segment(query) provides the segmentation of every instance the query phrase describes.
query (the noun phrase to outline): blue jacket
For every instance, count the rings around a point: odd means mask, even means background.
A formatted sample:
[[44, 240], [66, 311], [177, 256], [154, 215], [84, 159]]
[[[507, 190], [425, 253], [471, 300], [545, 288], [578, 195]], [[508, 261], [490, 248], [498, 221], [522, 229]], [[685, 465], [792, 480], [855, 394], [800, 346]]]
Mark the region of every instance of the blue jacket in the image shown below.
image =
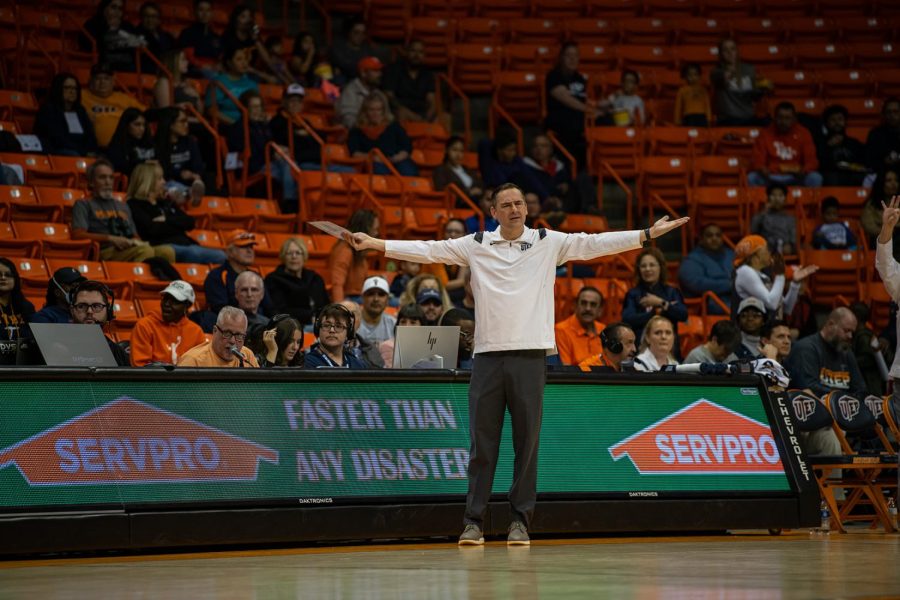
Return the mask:
[[42, 323], [65, 324], [71, 323], [71, 315], [69, 309], [62, 306], [55, 305], [53, 306], [47, 306], [32, 315], [29, 320], [29, 323]]
[[[224, 305], [238, 306], [235, 294], [235, 282], [239, 274], [233, 268], [227, 260], [222, 265], [211, 270], [206, 277], [204, 284], [204, 291], [208, 309], [217, 314]], [[271, 315], [271, 306], [269, 296], [265, 294], [258, 311], [266, 315]]]
[[317, 341], [309, 349], [304, 356], [303, 368], [312, 369], [322, 367], [359, 369], [367, 369], [362, 361], [357, 358], [350, 352], [345, 349], [343, 353], [343, 367], [335, 367], [329, 358], [326, 357]]
[[647, 294], [655, 294], [670, 303], [667, 310], [659, 313], [671, 320], [677, 331], [677, 322], [687, 322], [688, 314], [687, 308], [684, 303], [681, 292], [676, 288], [658, 283], [652, 286], [647, 286], [642, 283], [627, 292], [623, 303], [622, 320], [631, 326], [639, 343], [644, 328], [648, 321], [657, 313], [653, 310], [647, 310], [639, 304], [639, 300]]
[[[711, 291], [720, 297], [726, 305], [730, 306], [731, 302], [734, 252], [730, 248], [724, 247], [719, 253], [712, 253], [701, 247], [697, 247], [684, 258], [679, 269], [679, 282], [687, 297], [700, 297], [707, 291]], [[708, 311], [714, 314], [723, 314], [722, 309], [713, 302], [708, 302]]]

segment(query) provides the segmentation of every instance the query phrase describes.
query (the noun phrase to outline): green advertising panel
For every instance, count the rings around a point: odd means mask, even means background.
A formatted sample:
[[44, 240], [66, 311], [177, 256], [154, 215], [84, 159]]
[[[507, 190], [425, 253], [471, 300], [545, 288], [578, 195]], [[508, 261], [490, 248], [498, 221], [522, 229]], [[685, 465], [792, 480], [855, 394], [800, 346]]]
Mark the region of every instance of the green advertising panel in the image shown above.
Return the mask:
[[[469, 442], [467, 383], [255, 382], [7, 381], [0, 396], [0, 508], [172, 502], [213, 502], [273, 499], [319, 504], [398, 498], [408, 501], [465, 493]], [[758, 390], [753, 387], [579, 384], [550, 383], [546, 386], [539, 464], [539, 492], [570, 494], [637, 494], [699, 492], [789, 492], [790, 488]], [[507, 419], [494, 491], [504, 493], [510, 486], [513, 456]]]

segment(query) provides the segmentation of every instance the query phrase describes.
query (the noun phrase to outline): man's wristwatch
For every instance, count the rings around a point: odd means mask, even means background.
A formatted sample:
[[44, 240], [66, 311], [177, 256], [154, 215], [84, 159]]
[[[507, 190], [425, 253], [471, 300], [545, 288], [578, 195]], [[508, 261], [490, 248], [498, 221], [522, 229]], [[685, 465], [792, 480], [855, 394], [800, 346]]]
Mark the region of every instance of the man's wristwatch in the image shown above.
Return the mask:
[[644, 234], [645, 238], [643, 242], [642, 243], [642, 247], [646, 248], [651, 246], [651, 241], [650, 228], [646, 228], [645, 230], [644, 228]]

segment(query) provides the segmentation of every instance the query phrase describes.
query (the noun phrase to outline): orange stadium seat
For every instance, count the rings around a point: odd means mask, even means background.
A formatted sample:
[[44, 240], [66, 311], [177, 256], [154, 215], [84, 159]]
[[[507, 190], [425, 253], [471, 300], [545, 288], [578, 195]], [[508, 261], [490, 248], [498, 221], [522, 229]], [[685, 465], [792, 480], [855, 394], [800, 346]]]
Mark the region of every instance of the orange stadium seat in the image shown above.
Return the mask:
[[617, 61], [614, 50], [614, 47], [594, 44], [587, 44], [579, 47], [579, 68], [588, 76], [597, 71], [607, 71], [615, 68]]
[[674, 68], [675, 62], [675, 57], [671, 47], [667, 46], [632, 45], [621, 45], [616, 48], [616, 53], [620, 69], [633, 69], [639, 71], [643, 70], [664, 69]]
[[410, 121], [403, 123], [403, 128], [412, 141], [414, 148], [443, 150], [450, 136], [444, 127], [436, 123]]
[[609, 175], [602, 167], [604, 163], [609, 165], [620, 178], [629, 179], [636, 177], [638, 170], [638, 164], [639, 157], [642, 153], [643, 135], [640, 129], [628, 127], [593, 127], [586, 129], [586, 136], [588, 143], [588, 164], [591, 173], [597, 175], [602, 173], [603, 178]]
[[747, 230], [747, 219], [744, 195], [740, 187], [693, 187], [690, 192], [690, 201], [689, 213], [692, 218], [691, 225], [692, 237], [695, 238], [700, 229], [707, 223], [717, 223], [729, 238], [736, 240], [741, 238]]
[[458, 19], [456, 33], [458, 43], [479, 44], [491, 46], [495, 46], [500, 44], [505, 41], [507, 28], [500, 20], [492, 18], [478, 17], [467, 17]]
[[375, 38], [393, 41], [399, 41], [404, 39], [405, 31], [405, 23], [411, 16], [408, 3], [403, 0], [368, 0], [365, 4], [365, 19], [369, 33]]
[[758, 0], [759, 11], [763, 14], [770, 17], [787, 17], [794, 16], [798, 17], [808, 15], [814, 8], [814, 3], [810, 0]]
[[465, 92], [471, 94], [487, 94], [493, 91], [493, 83], [495, 75], [499, 70], [501, 55], [500, 48], [489, 45], [475, 44], [458, 44], [451, 47], [450, 75], [452, 80]]
[[811, 70], [790, 70], [774, 69], [763, 72], [764, 77], [770, 80], [774, 86], [772, 94], [775, 98], [816, 97], [819, 93], [820, 84], [815, 72]]
[[534, 17], [554, 19], [576, 19], [582, 15], [584, 2], [581, 0], [533, 0], [532, 7]]
[[640, 205], [646, 208], [656, 206], [655, 213], [657, 219], [665, 213], [665, 208], [659, 202], [660, 198], [668, 207], [678, 213], [683, 213], [688, 203], [691, 172], [688, 159], [679, 157], [656, 157], [650, 156], [641, 158], [640, 165], [640, 172], [638, 185]]
[[61, 188], [46, 186], [36, 186], [35, 191], [39, 205], [47, 206], [55, 206], [60, 209], [62, 216], [62, 221], [67, 222], [71, 222], [71, 217], [72, 209], [76, 201], [86, 196], [86, 190], [75, 188]]
[[862, 187], [823, 187], [815, 189], [815, 213], [807, 215], [810, 217], [816, 217], [820, 214], [819, 207], [823, 199], [830, 196], [836, 197], [840, 204], [840, 212], [841, 218], [853, 221], [858, 221], [861, 216], [862, 210], [869, 197], [869, 189]]
[[771, 44], [742, 44], [739, 49], [741, 59], [755, 66], [758, 71], [783, 68], [790, 68], [794, 66], [793, 61], [793, 54], [790, 47], [773, 43]]
[[187, 234], [200, 245], [206, 247], [220, 249], [224, 248], [224, 244], [219, 235], [218, 231], [214, 230], [198, 229], [193, 229]]
[[562, 24], [550, 18], [513, 18], [508, 21], [510, 41], [514, 43], [523, 43], [549, 45], [558, 45], [563, 37]]
[[518, 44], [509, 44], [504, 47], [503, 60], [502, 62], [505, 70], [516, 71], [514, 70], [535, 71], [545, 73], [554, 67], [557, 59], [556, 45], [516, 43]]
[[176, 263], [172, 265], [179, 273], [184, 281], [186, 281], [196, 288], [202, 289], [204, 283], [207, 276], [211, 269], [209, 264], [195, 263]]
[[0, 132], [9, 132], [15, 135], [20, 133], [18, 125], [12, 121], [6, 121], [0, 120]]
[[900, 72], [896, 69], [880, 69], [872, 73], [873, 79], [875, 83], [876, 91], [875, 95], [880, 98], [896, 97], [900, 95]]
[[699, 128], [675, 126], [657, 126], [646, 130], [646, 138], [649, 143], [649, 154], [656, 155], [691, 157], [702, 154], [710, 154], [713, 150], [713, 140], [706, 128]]
[[746, 159], [750, 159], [755, 141], [759, 134], [761, 128], [755, 127], [722, 127], [713, 129], [713, 133], [717, 139], [716, 150], [717, 154], [732, 155]]
[[474, 11], [474, 0], [460, 0], [452, 2], [448, 2], [445, 0], [419, 0], [416, 2], [417, 8], [417, 14], [423, 16], [453, 18], [465, 17]]
[[673, 22], [669, 19], [655, 17], [623, 18], [619, 22], [620, 43], [632, 45], [665, 46], [671, 43], [673, 36]]
[[454, 43], [456, 36], [456, 21], [443, 16], [421, 16], [412, 18], [407, 22], [406, 31], [406, 39], [407, 43], [414, 39], [420, 40], [424, 43], [425, 55], [425, 64], [432, 68], [438, 67], [445, 68], [448, 62], [448, 47]]
[[743, 56], [743, 46], [749, 44], [772, 44], [777, 43], [781, 36], [781, 32], [780, 23], [776, 20], [766, 17], [752, 17], [747, 16], [729, 19], [729, 25], [731, 34], [740, 45], [741, 53]]
[[40, 240], [20, 239], [10, 239], [0, 238], [0, 256], [30, 258], [41, 258], [42, 247]]
[[861, 16], [842, 16], [839, 20], [840, 37], [841, 41], [854, 44], [859, 43], [890, 42], [892, 37], [892, 30], [896, 27], [896, 23], [889, 17]]
[[853, 301], [859, 298], [858, 283], [865, 266], [862, 259], [863, 255], [862, 251], [828, 250], [801, 250], [801, 264], [815, 264], [819, 266], [819, 270], [812, 277], [810, 285], [811, 296], [817, 306], [831, 308], [837, 296], [841, 295]]
[[530, 0], [475, 0], [475, 11], [478, 16], [501, 19], [509, 19], [527, 16], [530, 6]]
[[411, 157], [418, 168], [421, 175], [426, 177], [430, 177], [433, 170], [443, 163], [444, 155], [444, 150], [430, 149], [414, 148]]
[[852, 57], [852, 63], [854, 67], [862, 69], [895, 68], [900, 62], [900, 43], [869, 42], [867, 43], [855, 43], [848, 47], [847, 51]]
[[706, 155], [704, 156], [695, 156], [692, 165], [694, 186], [735, 186], [740, 187], [746, 185], [746, 161], [736, 156]]
[[849, 97], [866, 98], [871, 96], [875, 86], [872, 73], [868, 71], [852, 69], [847, 70], [842, 69], [838, 70], [820, 70], [819, 75], [822, 85], [822, 92], [824, 96], [829, 98], [838, 97]]
[[703, 4], [703, 14], [720, 18], [736, 18], [745, 17], [753, 14], [755, 8], [755, 4], [753, 0], [704, 0]]
[[539, 73], [533, 72], [506, 71], [498, 74], [496, 88], [491, 109], [492, 119], [498, 107], [507, 113], [516, 123], [521, 125], [540, 122], [543, 118], [544, 108], [544, 78]]
[[645, 0], [645, 9], [648, 15], [658, 18], [662, 17], [669, 18], [677, 18], [680, 25], [682, 19], [689, 18], [698, 14], [702, 4], [690, 0]]
[[21, 280], [23, 290], [27, 294], [34, 292], [40, 294], [46, 293], [46, 288], [53, 271], [48, 269], [48, 267], [44, 260], [40, 259], [26, 258], [13, 258], [15, 264]]
[[618, 29], [615, 22], [602, 18], [581, 18], [579, 19], [568, 19], [564, 21], [566, 36], [568, 39], [576, 42], [582, 47], [582, 53], [584, 53], [583, 47], [586, 45], [607, 45], [615, 42], [618, 36]]
[[16, 221], [12, 225], [18, 239], [40, 240], [42, 247], [42, 255], [46, 258], [76, 258], [84, 260], [96, 260], [99, 256], [99, 248], [96, 242], [89, 240], [72, 240], [69, 226], [65, 224], [52, 222]]
[[841, 98], [835, 97], [829, 99], [829, 103], [836, 104], [841, 104], [847, 108], [850, 116], [850, 120], [854, 125], [860, 127], [875, 127], [881, 124], [882, 116], [881, 118], [882, 101], [869, 98]]
[[678, 72], [672, 72], [680, 77], [680, 68], [689, 63], [694, 63], [699, 64], [704, 74], [704, 79], [708, 79], [708, 74], [712, 67], [718, 63], [718, 48], [716, 44], [710, 45], [691, 45], [677, 46], [673, 48], [674, 57], [679, 70]]
[[63, 258], [49, 258], [45, 261], [50, 274], [63, 267], [71, 267], [76, 269], [85, 277], [89, 279], [100, 280], [107, 280], [106, 274], [100, 261], [74, 260]]
[[850, 54], [847, 49], [840, 44], [832, 43], [797, 43], [792, 46], [795, 62], [795, 66], [807, 69], [836, 69], [848, 67], [851, 62]]
[[678, 26], [674, 33], [677, 45], [709, 45], [714, 46], [729, 33], [727, 20], [713, 17], [702, 17], [689, 16], [677, 18]]
[[603, 18], [623, 18], [639, 16], [643, 11], [643, 4], [642, 0], [585, 0], [587, 16]]
[[787, 41], [795, 43], [807, 43], [811, 42], [826, 43], [832, 43], [837, 41], [840, 31], [837, 22], [830, 18], [818, 16], [790, 17], [781, 20]]
[[798, 114], [805, 114], [817, 119], [820, 118], [824, 110], [828, 103], [824, 100], [820, 98], [784, 98], [780, 100], [791, 102], [795, 107]]

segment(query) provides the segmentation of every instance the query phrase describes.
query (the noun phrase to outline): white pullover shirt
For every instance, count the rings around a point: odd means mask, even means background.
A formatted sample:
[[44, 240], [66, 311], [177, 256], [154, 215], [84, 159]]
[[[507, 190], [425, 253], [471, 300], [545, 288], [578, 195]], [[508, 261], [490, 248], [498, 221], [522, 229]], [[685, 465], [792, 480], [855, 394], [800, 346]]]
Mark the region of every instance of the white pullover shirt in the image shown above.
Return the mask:
[[[891, 299], [896, 302], [900, 302], [900, 265], [893, 257], [892, 252], [893, 240], [886, 243], [876, 243], [876, 257], [875, 266]], [[889, 375], [892, 379], [900, 379], [900, 351], [895, 353], [894, 360], [890, 368]], [[896, 326], [898, 334], [900, 336], [900, 315], [898, 315]]]
[[553, 354], [555, 347], [554, 318], [554, 287], [557, 266], [571, 260], [586, 260], [640, 248], [640, 231], [630, 231], [595, 234], [569, 234], [548, 230], [544, 239], [540, 239], [539, 231], [525, 227], [522, 235], [515, 241], [503, 240], [499, 228], [485, 232], [481, 244], [471, 234], [454, 240], [434, 241], [386, 241], [386, 257], [414, 262], [451, 264], [469, 267], [477, 317], [474, 353], [513, 350], [545, 350]]

